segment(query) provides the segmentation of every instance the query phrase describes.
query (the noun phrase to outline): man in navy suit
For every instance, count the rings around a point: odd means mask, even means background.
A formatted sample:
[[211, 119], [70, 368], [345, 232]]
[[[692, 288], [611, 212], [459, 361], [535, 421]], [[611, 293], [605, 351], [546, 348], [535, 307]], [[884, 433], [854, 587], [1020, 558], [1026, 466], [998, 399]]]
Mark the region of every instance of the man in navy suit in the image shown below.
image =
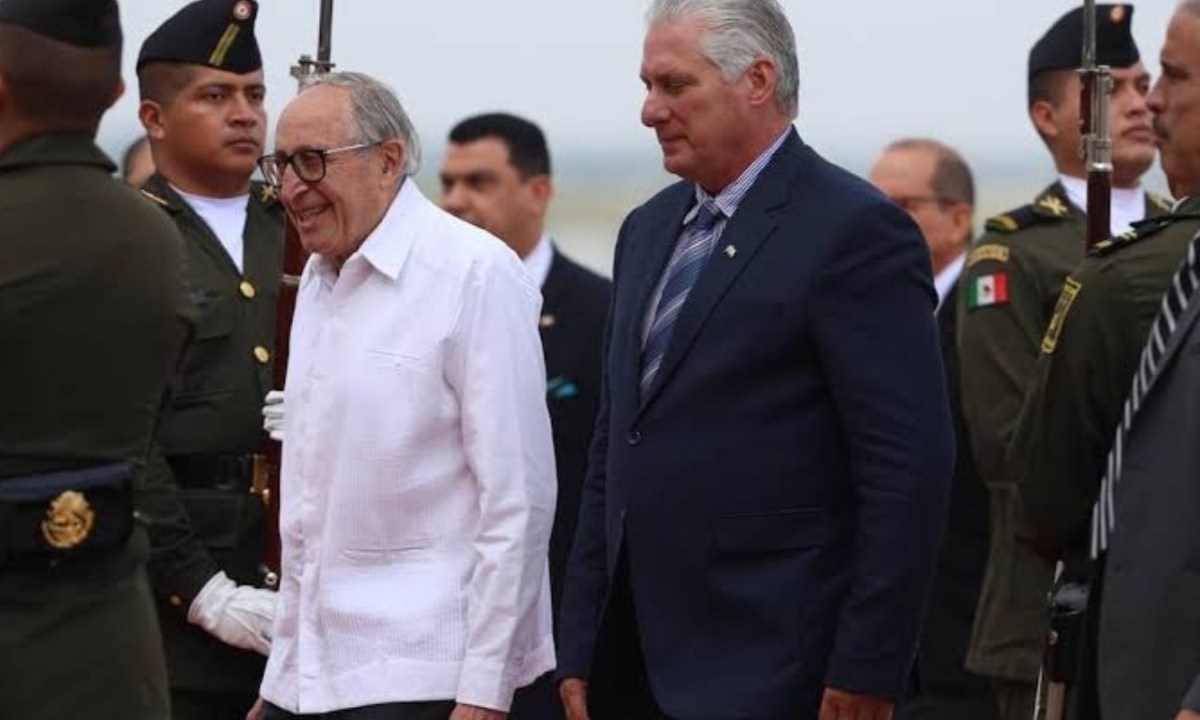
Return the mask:
[[[611, 283], [562, 254], [546, 232], [546, 215], [553, 192], [550, 154], [544, 134], [534, 122], [506, 113], [488, 113], [467, 118], [453, 127], [440, 173], [443, 209], [496, 235], [517, 253], [544, 294], [540, 330], [547, 375], [547, 398], [552, 422], [558, 482], [557, 506], [549, 550], [550, 583], [556, 626], [567, 559], [574, 534], [587, 457], [599, 401], [604, 326], [611, 295]], [[547, 675], [531, 686], [517, 690], [510, 713], [511, 720], [558, 720], [564, 716], [552, 677]]]
[[892, 201], [910, 213], [929, 246], [939, 303], [936, 315], [941, 335], [941, 348], [957, 441], [955, 473], [951, 491], [946, 533], [939, 557], [927, 615], [922, 629], [917, 660], [919, 686], [898, 711], [898, 720], [996, 720], [996, 700], [989, 680], [965, 669], [965, 658], [988, 553], [990, 531], [988, 497], [971, 456], [962, 410], [957, 351], [957, 298], [973, 232], [975, 187], [971, 170], [958, 151], [932, 139], [901, 139], [888, 146], [874, 164], [867, 178]]
[[560, 692], [572, 720], [671, 718], [679, 720], [886, 720], [907, 686], [944, 518], [955, 455], [941, 361], [929, 254], [912, 219], [867, 184], [820, 158], [791, 129], [797, 106], [798, 71], [793, 33], [776, 0], [656, 0], [650, 11], [641, 72], [647, 91], [641, 120], [657, 134], [667, 170], [684, 178], [629, 214], [619, 234], [601, 403], [561, 612], [559, 655]]

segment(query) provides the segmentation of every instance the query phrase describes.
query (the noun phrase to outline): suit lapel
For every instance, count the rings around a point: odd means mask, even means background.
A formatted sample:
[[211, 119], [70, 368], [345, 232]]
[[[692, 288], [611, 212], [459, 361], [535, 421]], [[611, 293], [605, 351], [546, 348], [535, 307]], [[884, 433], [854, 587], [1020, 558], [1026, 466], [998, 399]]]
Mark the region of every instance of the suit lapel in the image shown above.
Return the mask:
[[553, 251], [551, 266], [541, 290], [543, 297], [543, 317], [553, 317], [560, 311], [568, 296], [563, 269], [564, 269], [562, 257], [555, 247]]
[[729, 219], [700, 276], [691, 291], [677, 319], [659, 371], [652, 386], [641, 400], [641, 409], [645, 408], [674, 373], [692, 346], [701, 328], [735, 280], [752, 260], [776, 228], [777, 222], [774, 211], [788, 202], [790, 184], [797, 169], [799, 140], [794, 131], [779, 149], [740, 204], [733, 217]]

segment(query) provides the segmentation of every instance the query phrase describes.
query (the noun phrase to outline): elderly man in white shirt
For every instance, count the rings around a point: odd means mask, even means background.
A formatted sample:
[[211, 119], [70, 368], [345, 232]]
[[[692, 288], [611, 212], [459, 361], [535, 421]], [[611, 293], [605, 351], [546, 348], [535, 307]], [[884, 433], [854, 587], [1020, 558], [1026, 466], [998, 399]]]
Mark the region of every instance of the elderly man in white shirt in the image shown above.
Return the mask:
[[268, 430], [284, 435], [281, 524], [283, 568], [274, 641], [261, 690], [261, 718], [337, 718], [341, 720], [503, 720], [515, 690], [554, 667], [546, 554], [555, 507], [555, 469], [538, 327], [541, 296], [514, 253], [500, 241], [436, 208], [410, 179], [420, 158], [417, 137], [397, 98], [386, 86], [362, 74], [340, 73], [320, 77], [287, 106], [277, 126], [276, 151], [259, 162], [267, 179], [275, 185], [305, 248], [314, 254], [301, 279], [286, 387], [286, 417], [279, 393], [267, 402]]

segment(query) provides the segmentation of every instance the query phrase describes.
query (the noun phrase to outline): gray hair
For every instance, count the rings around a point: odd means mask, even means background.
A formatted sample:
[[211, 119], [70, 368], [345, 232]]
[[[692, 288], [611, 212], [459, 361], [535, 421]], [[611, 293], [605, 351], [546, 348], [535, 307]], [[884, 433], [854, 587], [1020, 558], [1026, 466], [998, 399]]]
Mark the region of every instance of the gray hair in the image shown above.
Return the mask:
[[1179, 9], [1188, 11], [1194, 15], [1200, 18], [1200, 0], [1184, 0], [1179, 4]]
[[420, 139], [394, 90], [384, 83], [366, 74], [354, 72], [336, 72], [312, 77], [304, 83], [303, 91], [322, 85], [348, 90], [350, 94], [352, 114], [356, 137], [350, 140], [356, 143], [378, 143], [392, 139], [398, 139], [405, 145], [405, 162], [403, 170], [406, 175], [413, 175], [419, 170], [421, 158]]
[[778, 84], [775, 91], [775, 101], [778, 109], [794, 118], [798, 114], [799, 72], [794, 32], [777, 0], [654, 0], [647, 14], [647, 24], [651, 26], [660, 22], [674, 22], [689, 17], [699, 17], [707, 26], [701, 42], [701, 53], [719, 68], [728, 83], [736, 81], [761, 57], [773, 62], [778, 72]]

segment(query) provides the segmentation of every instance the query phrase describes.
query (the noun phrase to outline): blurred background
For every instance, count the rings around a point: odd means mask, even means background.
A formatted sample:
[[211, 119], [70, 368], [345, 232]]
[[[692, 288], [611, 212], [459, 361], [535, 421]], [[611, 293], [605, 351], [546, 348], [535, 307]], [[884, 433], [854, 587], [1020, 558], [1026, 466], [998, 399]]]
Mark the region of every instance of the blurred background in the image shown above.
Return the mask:
[[[567, 252], [607, 276], [617, 229], [627, 211], [673, 179], [662, 171], [655, 137], [638, 122], [643, 89], [638, 77], [647, 0], [452, 0], [416, 2], [401, 0], [335, 0], [332, 53], [339, 69], [362, 71], [383, 79], [396, 89], [422, 137], [425, 159], [417, 180], [431, 200], [439, 197], [438, 169], [448, 130], [466, 115], [498, 109], [523, 115], [541, 124], [550, 142], [557, 192], [549, 223], [554, 237]], [[978, 228], [987, 216], [1024, 203], [1053, 178], [1053, 168], [1028, 120], [1025, 108], [1025, 71], [1028, 49], [1057, 17], [1080, 3], [1069, 0], [842, 0], [781, 0], [796, 32], [801, 68], [801, 105], [796, 126], [804, 139], [829, 159], [863, 175], [883, 145], [902, 136], [930, 136], [958, 148], [972, 165], [979, 188]], [[296, 89], [288, 71], [302, 53], [315, 54], [319, 0], [261, 0], [257, 31], [264, 59], [271, 123]], [[128, 92], [101, 125], [100, 144], [116, 159], [140, 133], [134, 65], [142, 40], [187, 0], [121, 0]], [[1134, 30], [1146, 67], [1157, 77], [1159, 53], [1174, 0], [1135, 3]], [[1147, 188], [1165, 194], [1166, 181], [1156, 168], [1148, 177]]]

